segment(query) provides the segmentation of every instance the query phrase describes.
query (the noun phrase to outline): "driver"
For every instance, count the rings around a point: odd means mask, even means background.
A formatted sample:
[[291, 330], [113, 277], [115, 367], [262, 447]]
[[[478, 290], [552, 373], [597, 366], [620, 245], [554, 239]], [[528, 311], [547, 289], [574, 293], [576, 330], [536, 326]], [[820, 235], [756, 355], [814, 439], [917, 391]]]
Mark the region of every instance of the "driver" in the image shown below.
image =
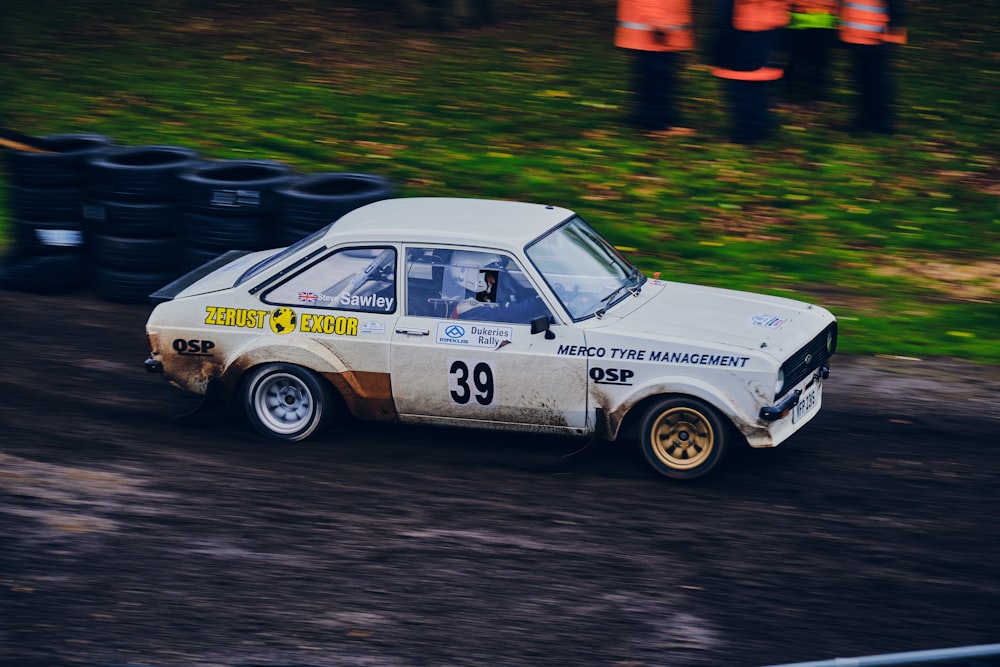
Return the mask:
[[502, 265], [501, 258], [495, 254], [469, 251], [456, 251], [452, 256], [442, 285], [442, 297], [451, 301], [461, 301], [470, 300], [475, 303], [495, 303], [497, 280]]
[[536, 317], [550, 313], [536, 293], [524, 301], [515, 300], [513, 285], [504, 286], [503, 281], [511, 279], [505, 273], [506, 261], [495, 254], [460, 251], [453, 256], [448, 275], [452, 283], [452, 293], [459, 299], [451, 311], [451, 317], [459, 319], [519, 323], [528, 323]]

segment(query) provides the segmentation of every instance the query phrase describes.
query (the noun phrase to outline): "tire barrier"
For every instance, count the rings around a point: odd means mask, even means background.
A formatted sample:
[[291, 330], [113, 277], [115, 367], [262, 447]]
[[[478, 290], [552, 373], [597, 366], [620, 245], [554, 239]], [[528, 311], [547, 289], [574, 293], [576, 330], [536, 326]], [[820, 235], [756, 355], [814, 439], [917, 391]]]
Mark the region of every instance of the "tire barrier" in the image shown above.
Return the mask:
[[286, 246], [337, 220], [345, 214], [363, 205], [392, 197], [395, 191], [390, 180], [373, 174], [331, 172], [303, 176], [295, 179], [277, 190], [279, 205], [273, 239], [275, 246]]
[[115, 146], [109, 138], [99, 134], [63, 134], [39, 138], [49, 152], [10, 151], [10, 197], [15, 245], [0, 267], [0, 286], [37, 293], [55, 293], [91, 284], [100, 297], [117, 302], [145, 303], [149, 294], [183, 274], [231, 250], [259, 250], [290, 245], [361, 206], [394, 196], [394, 187], [388, 179], [371, 174], [342, 172], [298, 175], [285, 163], [267, 160], [201, 160], [196, 150], [177, 146], [152, 145], [131, 147]]
[[102, 267], [137, 272], [147, 271], [156, 273], [177, 271], [177, 259], [180, 248], [179, 240], [175, 237], [157, 238], [131, 238], [119, 237], [102, 234], [95, 237], [94, 253]]
[[84, 201], [84, 218], [103, 234], [132, 238], [152, 238], [177, 236], [179, 227], [177, 222], [178, 206], [175, 201], [145, 202], [120, 202], [92, 197]]
[[84, 230], [84, 222], [78, 216], [74, 219], [54, 220], [36, 220], [30, 221], [19, 219], [14, 221], [14, 239], [16, 249], [22, 254], [28, 256], [74, 254], [85, 255]]
[[184, 238], [198, 242], [194, 244], [206, 248], [256, 250], [268, 247], [269, 239], [267, 232], [270, 217], [262, 215], [229, 216], [206, 214], [193, 211], [183, 211], [181, 216]]
[[276, 190], [295, 178], [292, 168], [280, 162], [264, 160], [220, 160], [198, 164], [179, 175], [180, 216], [182, 249], [181, 255], [185, 270], [190, 270], [230, 250], [260, 250], [272, 247], [271, 234], [279, 201]]
[[221, 251], [216, 248], [204, 248], [194, 245], [186, 244], [182, 243], [181, 252], [181, 265], [191, 270], [199, 267], [219, 257], [227, 251]]
[[79, 185], [42, 188], [17, 185], [12, 185], [9, 190], [11, 203], [16, 219], [33, 220], [80, 219], [82, 214], [83, 188]]
[[173, 269], [166, 271], [126, 271], [106, 266], [101, 266], [99, 271], [95, 272], [93, 278], [94, 289], [97, 295], [105, 300], [123, 303], [148, 303], [150, 294], [169, 283], [177, 277], [177, 271]]
[[10, 179], [9, 192], [14, 242], [13, 250], [4, 262], [3, 283], [11, 289], [33, 292], [52, 293], [78, 288], [86, 284], [85, 228], [82, 207], [87, 178], [86, 165], [87, 161], [112, 149], [110, 138], [96, 134], [59, 134], [41, 138], [40, 142], [50, 152], [9, 151], [7, 159]]
[[61, 134], [44, 137], [40, 141], [49, 152], [40, 153], [21, 151], [10, 151], [8, 160], [11, 182], [15, 185], [36, 188], [50, 188], [83, 185], [85, 178], [85, 165], [87, 160], [110, 148], [112, 144], [108, 137], [97, 134]]
[[93, 284], [98, 295], [108, 300], [129, 303], [145, 302], [149, 294], [185, 272], [180, 257], [178, 175], [201, 159], [195, 150], [178, 146], [149, 145], [114, 149], [89, 160], [87, 165], [90, 187], [83, 208], [93, 269]]
[[17, 291], [40, 294], [51, 294], [64, 293], [82, 285], [83, 278], [86, 274], [86, 266], [85, 255], [81, 252], [50, 255], [35, 255], [23, 254], [16, 250], [0, 265], [0, 287]]
[[87, 166], [91, 190], [97, 197], [117, 202], [154, 202], [177, 201], [177, 174], [199, 159], [198, 153], [192, 149], [176, 146], [149, 145], [114, 149], [89, 160]]

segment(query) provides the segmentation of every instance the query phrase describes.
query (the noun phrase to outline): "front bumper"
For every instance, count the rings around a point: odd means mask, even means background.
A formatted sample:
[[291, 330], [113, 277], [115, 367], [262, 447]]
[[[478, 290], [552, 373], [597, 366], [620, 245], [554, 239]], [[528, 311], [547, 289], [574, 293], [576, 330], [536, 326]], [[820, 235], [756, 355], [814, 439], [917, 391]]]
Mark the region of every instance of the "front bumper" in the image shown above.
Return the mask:
[[[766, 421], [776, 421], [786, 417], [791, 410], [797, 405], [802, 394], [803, 390], [794, 390], [783, 398], [778, 404], [761, 408], [759, 415], [760, 419]], [[818, 379], [828, 379], [830, 371], [828, 367], [824, 366], [815, 371], [812, 382], [814, 382]]]

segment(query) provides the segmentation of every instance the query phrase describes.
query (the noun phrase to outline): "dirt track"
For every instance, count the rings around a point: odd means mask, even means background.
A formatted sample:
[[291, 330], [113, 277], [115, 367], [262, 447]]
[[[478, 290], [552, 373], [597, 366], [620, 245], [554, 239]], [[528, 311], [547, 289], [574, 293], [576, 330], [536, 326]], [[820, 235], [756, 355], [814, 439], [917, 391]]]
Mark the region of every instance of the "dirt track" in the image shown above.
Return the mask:
[[178, 421], [198, 400], [143, 372], [145, 307], [107, 304], [86, 295], [46, 297], [0, 292], [4, 323], [0, 343], [0, 664], [14, 667], [70, 664], [410, 666], [417, 665], [726, 665], [730, 667], [1000, 642], [1000, 487], [997, 483], [1000, 369], [899, 360], [835, 358], [822, 415], [793, 441], [775, 450], [740, 453], [717, 478], [681, 486], [649, 473], [632, 447], [579, 449], [579, 441], [458, 431], [359, 425], [309, 444], [282, 448], [259, 439], [226, 410]]

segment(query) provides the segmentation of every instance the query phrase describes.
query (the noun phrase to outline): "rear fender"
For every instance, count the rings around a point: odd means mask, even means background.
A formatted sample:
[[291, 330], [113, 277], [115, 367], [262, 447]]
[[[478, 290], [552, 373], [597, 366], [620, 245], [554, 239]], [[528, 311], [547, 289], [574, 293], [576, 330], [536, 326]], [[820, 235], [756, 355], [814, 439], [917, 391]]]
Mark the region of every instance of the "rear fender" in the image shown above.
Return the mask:
[[285, 363], [297, 365], [327, 377], [333, 374], [343, 373], [346, 369], [344, 363], [327, 347], [309, 338], [297, 339], [294, 345], [273, 343], [270, 338], [251, 342], [234, 352], [228, 360], [222, 373], [212, 381], [214, 396], [226, 399], [232, 398], [238, 391], [242, 377], [252, 368], [267, 363]]
[[390, 421], [395, 420], [397, 415], [392, 398], [388, 373], [360, 372], [349, 370], [346, 365], [329, 347], [309, 338], [304, 338], [291, 345], [278, 345], [267, 341], [249, 344], [233, 354], [223, 373], [209, 384], [209, 394], [218, 400], [228, 400], [239, 392], [242, 379], [249, 370], [266, 363], [284, 363], [297, 365], [319, 374], [329, 382], [354, 417], [367, 420]]

